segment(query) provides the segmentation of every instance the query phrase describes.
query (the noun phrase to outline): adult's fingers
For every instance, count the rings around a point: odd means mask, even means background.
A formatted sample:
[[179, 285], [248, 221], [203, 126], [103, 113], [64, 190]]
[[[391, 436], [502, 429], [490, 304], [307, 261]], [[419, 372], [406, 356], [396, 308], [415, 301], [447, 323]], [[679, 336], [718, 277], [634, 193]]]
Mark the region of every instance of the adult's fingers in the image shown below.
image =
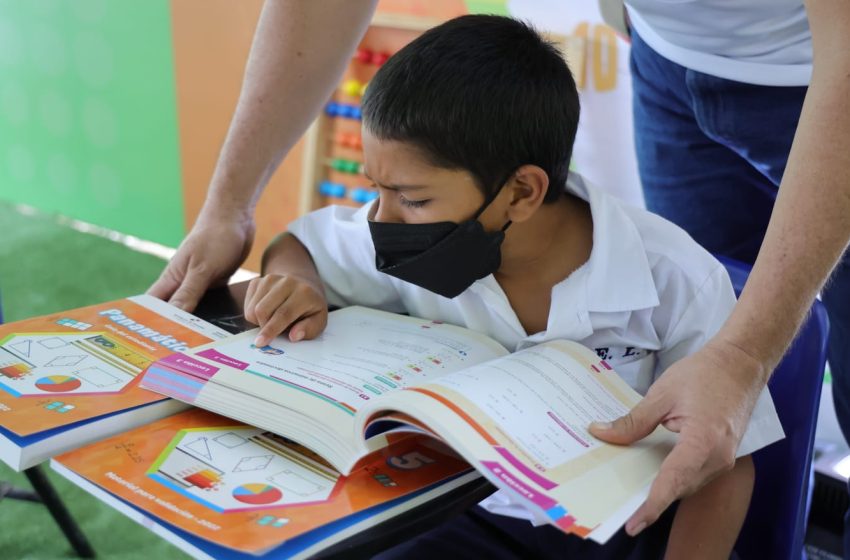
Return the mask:
[[611, 422], [592, 422], [588, 430], [593, 436], [609, 443], [624, 445], [630, 444], [639, 440], [652, 433], [659, 424], [670, 411], [664, 400], [653, 397], [651, 392], [626, 414]]
[[162, 300], [167, 301], [175, 292], [180, 287], [180, 282], [172, 272], [172, 264], [169, 263], [154, 283], [148, 289], [146, 293]]
[[189, 267], [183, 280], [178, 288], [170, 298], [169, 303], [188, 312], [193, 312], [203, 295], [215, 279], [205, 272]]
[[711, 450], [695, 433], [685, 431], [662, 464], [658, 474], [652, 484], [647, 498], [626, 523], [626, 533], [634, 536], [656, 521], [665, 510], [675, 501], [694, 492], [717, 474], [706, 469]]

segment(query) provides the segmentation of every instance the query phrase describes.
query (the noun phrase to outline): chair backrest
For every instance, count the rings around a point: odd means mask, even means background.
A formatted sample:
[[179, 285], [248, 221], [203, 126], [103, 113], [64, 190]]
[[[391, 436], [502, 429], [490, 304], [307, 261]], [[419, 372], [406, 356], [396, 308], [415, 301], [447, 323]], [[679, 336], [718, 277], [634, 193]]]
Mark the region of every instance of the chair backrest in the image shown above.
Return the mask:
[[[735, 549], [741, 559], [801, 560], [806, 528], [810, 479], [816, 423], [825, 366], [828, 322], [825, 310], [820, 302], [816, 301], [798, 336], [770, 379], [769, 388], [786, 437], [782, 440], [758, 451], [753, 456], [756, 474], [754, 492], [749, 510]], [[720, 258], [729, 272], [735, 291], [739, 294], [749, 274], [750, 266], [729, 259]]]

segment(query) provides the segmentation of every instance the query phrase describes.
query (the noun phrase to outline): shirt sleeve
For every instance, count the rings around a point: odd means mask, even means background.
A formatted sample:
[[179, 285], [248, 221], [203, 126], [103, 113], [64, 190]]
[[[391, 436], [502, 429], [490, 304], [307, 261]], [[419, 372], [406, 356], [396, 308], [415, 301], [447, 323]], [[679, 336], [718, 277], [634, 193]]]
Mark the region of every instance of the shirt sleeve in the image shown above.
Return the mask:
[[[675, 362], [697, 351], [712, 337], [717, 333], [730, 314], [736, 300], [731, 283], [725, 268], [719, 264], [694, 295], [667, 337], [663, 338], [662, 349], [659, 353], [659, 360], [656, 378]], [[748, 426], [737, 451], [738, 457], [750, 454], [759, 449], [784, 437], [784, 433], [768, 389], [766, 387], [758, 397]]]
[[719, 262], [687, 303], [667, 334], [661, 336], [662, 349], [658, 354], [658, 361], [655, 378], [677, 361], [697, 351], [712, 337], [718, 332], [730, 314], [736, 300], [732, 284], [724, 267]]
[[367, 205], [359, 209], [341, 206], [329, 206], [310, 213], [292, 222], [287, 229], [304, 245], [312, 257], [325, 288], [325, 294], [329, 304], [337, 306], [361, 305], [394, 312], [404, 312], [398, 291], [391, 277], [378, 271], [375, 264], [375, 253], [366, 218], [369, 206]]

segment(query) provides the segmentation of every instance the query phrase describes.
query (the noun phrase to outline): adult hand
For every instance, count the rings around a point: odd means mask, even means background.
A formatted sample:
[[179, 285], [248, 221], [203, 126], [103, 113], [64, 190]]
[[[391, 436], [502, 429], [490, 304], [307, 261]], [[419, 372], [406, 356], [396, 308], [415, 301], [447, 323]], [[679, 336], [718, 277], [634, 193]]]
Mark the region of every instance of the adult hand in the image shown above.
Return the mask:
[[208, 288], [225, 283], [244, 261], [250, 251], [254, 236], [255, 226], [252, 220], [245, 220], [200, 218], [184, 240], [156, 282], [149, 288], [147, 293], [164, 300], [189, 312], [193, 311]]
[[650, 388], [643, 400], [626, 415], [609, 424], [593, 423], [589, 429], [594, 436], [609, 443], [630, 444], [648, 435], [660, 424], [681, 435], [678, 442], [662, 464], [660, 471], [652, 485], [647, 499], [626, 523], [627, 532], [634, 536], [651, 524], [676, 500], [694, 493], [718, 475], [730, 470], [734, 466], [737, 448], [745, 432], [756, 401], [767, 379], [764, 365], [737, 346], [727, 341], [712, 339], [701, 350], [671, 365]]

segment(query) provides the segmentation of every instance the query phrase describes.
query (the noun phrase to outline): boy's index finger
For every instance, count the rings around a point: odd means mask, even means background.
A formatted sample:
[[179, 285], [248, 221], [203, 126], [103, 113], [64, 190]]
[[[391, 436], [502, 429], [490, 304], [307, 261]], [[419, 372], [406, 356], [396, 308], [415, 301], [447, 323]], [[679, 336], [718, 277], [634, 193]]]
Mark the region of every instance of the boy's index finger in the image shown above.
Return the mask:
[[263, 323], [255, 345], [260, 346], [264, 346], [270, 342], [274, 338], [282, 333], [300, 319], [311, 314], [311, 310], [300, 298], [294, 297], [287, 297], [274, 311], [268, 319]]

